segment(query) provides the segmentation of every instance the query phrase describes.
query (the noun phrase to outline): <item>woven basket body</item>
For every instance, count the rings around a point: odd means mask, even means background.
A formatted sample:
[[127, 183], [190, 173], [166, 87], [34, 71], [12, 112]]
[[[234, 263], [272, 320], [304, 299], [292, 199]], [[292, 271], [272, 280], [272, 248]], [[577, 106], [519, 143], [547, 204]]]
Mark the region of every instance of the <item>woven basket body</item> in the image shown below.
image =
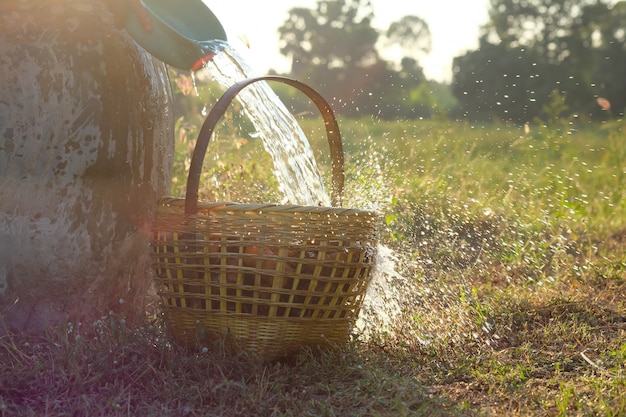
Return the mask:
[[[345, 343], [357, 318], [374, 267], [377, 236], [378, 216], [374, 212], [337, 207], [197, 202], [197, 188], [191, 192], [193, 161], [186, 199], [162, 198], [158, 203], [152, 248], [155, 277], [172, 337], [180, 344], [206, 346], [216, 341], [236, 350], [249, 352], [270, 360], [290, 355], [305, 346], [329, 347]], [[334, 188], [343, 186], [342, 177], [334, 182]]]

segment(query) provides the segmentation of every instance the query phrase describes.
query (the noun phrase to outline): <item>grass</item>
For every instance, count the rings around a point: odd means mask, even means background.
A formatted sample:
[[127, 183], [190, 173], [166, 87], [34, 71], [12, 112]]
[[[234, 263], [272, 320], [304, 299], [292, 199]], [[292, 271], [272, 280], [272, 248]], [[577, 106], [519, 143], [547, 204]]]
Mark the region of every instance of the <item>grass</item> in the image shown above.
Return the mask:
[[[152, 305], [143, 328], [127, 329], [121, 316], [107, 315], [95, 323], [72, 323], [51, 331], [44, 341], [15, 334], [0, 338], [0, 416], [439, 416], [626, 416], [626, 216], [625, 187], [626, 135], [622, 121], [603, 125], [583, 124], [571, 127], [531, 125], [527, 134], [523, 128], [498, 124], [482, 126], [444, 120], [396, 122], [342, 120], [346, 157], [346, 206], [379, 208], [386, 222], [381, 241], [395, 253], [395, 268], [404, 278], [390, 327], [359, 335], [339, 350], [320, 354], [306, 351], [287, 362], [264, 364], [243, 355], [234, 358], [218, 350], [190, 351], [168, 342], [157, 307]], [[212, 149], [218, 154], [207, 158], [204, 198], [274, 201], [279, 198], [258, 141], [232, 129], [237, 125], [237, 114], [230, 116]], [[197, 125], [181, 118], [174, 193], [181, 194], [185, 164]], [[328, 176], [328, 158], [319, 120], [303, 120], [303, 125], [316, 151], [321, 171]]]

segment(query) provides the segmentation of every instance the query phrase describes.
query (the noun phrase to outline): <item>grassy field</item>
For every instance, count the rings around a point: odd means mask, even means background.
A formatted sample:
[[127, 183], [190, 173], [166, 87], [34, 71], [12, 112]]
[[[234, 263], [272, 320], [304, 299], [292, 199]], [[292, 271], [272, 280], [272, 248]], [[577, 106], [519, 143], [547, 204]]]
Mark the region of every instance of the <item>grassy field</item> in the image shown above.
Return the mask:
[[[14, 335], [0, 339], [0, 416], [491, 416], [626, 416], [626, 134], [623, 121], [602, 124], [555, 122], [548, 125], [533, 122], [527, 128], [502, 124], [480, 125], [443, 119], [399, 122], [342, 120], [340, 124], [344, 139], [347, 181], [345, 206], [376, 208], [383, 218], [382, 243], [393, 251], [396, 271], [402, 274], [391, 328], [377, 328], [367, 336], [357, 333], [343, 349], [318, 355], [306, 351], [287, 362], [267, 364], [214, 351], [192, 352], [166, 342], [156, 304], [150, 307], [144, 328], [127, 329], [121, 317], [107, 316], [85, 329], [72, 325], [53, 331], [44, 343]], [[279, 202], [280, 196], [259, 140], [233, 129], [241, 119], [235, 114], [226, 119], [205, 165], [203, 199]], [[182, 195], [188, 158], [198, 126], [197, 119], [180, 119], [173, 193]], [[302, 121], [316, 153], [321, 170], [327, 177], [329, 160], [320, 120]]]

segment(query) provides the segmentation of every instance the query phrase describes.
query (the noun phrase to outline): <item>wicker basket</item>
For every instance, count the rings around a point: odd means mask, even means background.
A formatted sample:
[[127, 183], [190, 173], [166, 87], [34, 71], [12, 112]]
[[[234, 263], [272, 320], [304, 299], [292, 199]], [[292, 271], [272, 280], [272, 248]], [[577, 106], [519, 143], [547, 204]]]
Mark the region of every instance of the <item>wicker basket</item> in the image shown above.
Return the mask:
[[191, 163], [185, 199], [163, 198], [158, 203], [152, 246], [154, 271], [170, 332], [175, 341], [186, 345], [207, 346], [215, 340], [227, 347], [261, 356], [266, 361], [290, 355], [305, 346], [329, 347], [345, 343], [357, 318], [374, 267], [377, 238], [378, 215], [374, 212], [336, 207], [198, 202], [199, 179], [204, 156], [215, 125], [238, 92], [249, 84], [261, 80], [277, 81], [297, 87], [313, 100], [323, 115], [333, 160], [333, 205], [340, 204], [343, 187], [343, 155], [338, 127], [330, 106], [311, 88], [297, 81], [280, 77], [268, 76], [245, 80], [230, 87], [211, 111], [201, 129]]

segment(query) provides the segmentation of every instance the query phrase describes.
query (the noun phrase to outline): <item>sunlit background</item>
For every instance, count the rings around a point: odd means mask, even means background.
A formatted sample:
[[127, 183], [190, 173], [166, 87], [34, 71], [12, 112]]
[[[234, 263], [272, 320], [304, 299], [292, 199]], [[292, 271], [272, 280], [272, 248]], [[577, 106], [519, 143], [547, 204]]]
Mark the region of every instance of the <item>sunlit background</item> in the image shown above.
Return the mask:
[[[404, 16], [413, 15], [420, 17], [428, 23], [432, 38], [432, 52], [419, 61], [427, 78], [442, 82], [450, 82], [452, 75], [452, 58], [478, 46], [479, 27], [487, 22], [489, 0], [441, 0], [437, 1], [371, 0], [375, 15], [374, 25], [377, 29], [386, 30], [390, 24]], [[272, 69], [286, 73], [289, 69], [289, 60], [280, 54], [278, 42], [278, 29], [288, 17], [288, 11], [295, 7], [315, 8], [316, 0], [298, 0], [266, 2], [254, 0], [204, 0], [224, 25], [231, 40], [247, 38], [251, 49], [252, 58], [260, 73]]]

